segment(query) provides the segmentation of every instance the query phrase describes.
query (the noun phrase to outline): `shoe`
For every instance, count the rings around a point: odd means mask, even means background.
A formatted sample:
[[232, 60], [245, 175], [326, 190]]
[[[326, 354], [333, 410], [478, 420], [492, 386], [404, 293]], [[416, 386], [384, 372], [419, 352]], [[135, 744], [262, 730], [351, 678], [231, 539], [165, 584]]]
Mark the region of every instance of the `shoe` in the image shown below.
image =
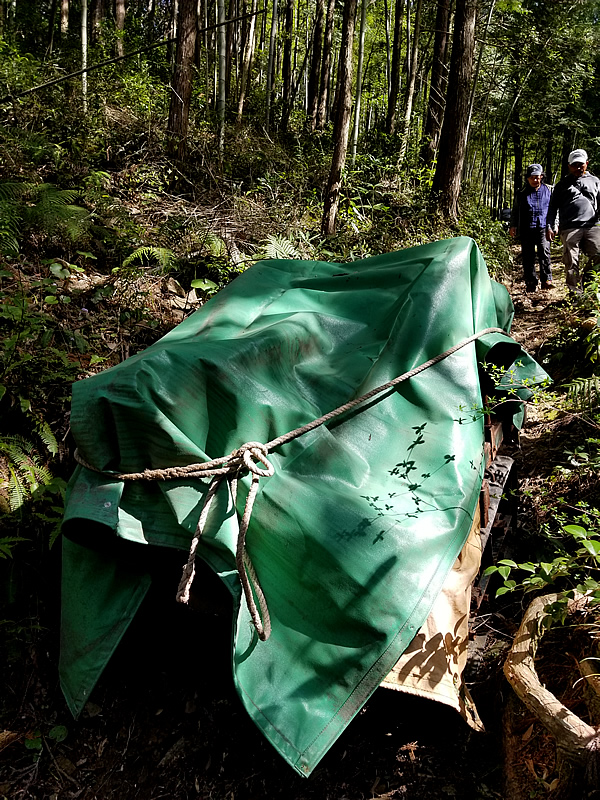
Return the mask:
[[537, 289], [537, 284], [531, 283], [533, 284], [526, 284], [526, 291], [529, 293], [535, 292]]
[[544, 290], [553, 289], [554, 285], [551, 280], [547, 280], [549, 281], [543, 281], [541, 284], [541, 289]]

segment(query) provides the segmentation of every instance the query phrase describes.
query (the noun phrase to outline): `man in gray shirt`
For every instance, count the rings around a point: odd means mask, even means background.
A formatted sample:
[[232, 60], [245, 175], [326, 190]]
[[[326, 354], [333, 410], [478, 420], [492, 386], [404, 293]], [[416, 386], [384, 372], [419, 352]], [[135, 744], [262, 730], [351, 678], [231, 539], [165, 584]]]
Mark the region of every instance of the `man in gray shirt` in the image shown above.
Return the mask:
[[590, 257], [594, 267], [600, 263], [600, 228], [597, 224], [599, 219], [600, 205], [600, 180], [587, 172], [588, 156], [585, 150], [577, 149], [569, 153], [568, 160], [569, 174], [561, 179], [555, 186], [550, 200], [547, 217], [546, 239], [551, 242], [555, 235], [556, 218], [558, 213], [560, 238], [563, 244], [563, 260], [565, 265], [567, 286], [570, 291], [582, 292], [582, 278], [579, 271], [579, 262], [580, 250]]

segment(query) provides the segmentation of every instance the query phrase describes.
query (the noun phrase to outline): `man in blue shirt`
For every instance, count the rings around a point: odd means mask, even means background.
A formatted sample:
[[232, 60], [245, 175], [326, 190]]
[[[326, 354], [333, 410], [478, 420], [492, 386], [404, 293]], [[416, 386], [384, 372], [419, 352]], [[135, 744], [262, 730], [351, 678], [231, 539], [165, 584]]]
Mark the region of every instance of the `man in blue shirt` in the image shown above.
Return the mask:
[[528, 166], [526, 172], [526, 185], [516, 196], [511, 216], [509, 232], [511, 237], [515, 237], [518, 231], [521, 242], [523, 271], [527, 291], [532, 292], [536, 290], [538, 282], [536, 271], [536, 249], [539, 263], [540, 283], [542, 289], [553, 289], [550, 252], [550, 241], [546, 238], [547, 216], [552, 191], [543, 181], [544, 175], [542, 166], [536, 163]]
[[563, 259], [565, 266], [567, 287], [572, 292], [582, 293], [582, 277], [579, 271], [579, 261], [580, 251], [589, 256], [595, 269], [600, 263], [600, 228], [598, 224], [600, 213], [600, 180], [588, 172], [588, 156], [585, 150], [577, 149], [569, 154], [568, 161], [569, 174], [562, 178], [555, 186], [548, 209], [546, 238], [550, 241], [554, 238], [557, 213], [559, 217], [559, 232], [563, 247]]

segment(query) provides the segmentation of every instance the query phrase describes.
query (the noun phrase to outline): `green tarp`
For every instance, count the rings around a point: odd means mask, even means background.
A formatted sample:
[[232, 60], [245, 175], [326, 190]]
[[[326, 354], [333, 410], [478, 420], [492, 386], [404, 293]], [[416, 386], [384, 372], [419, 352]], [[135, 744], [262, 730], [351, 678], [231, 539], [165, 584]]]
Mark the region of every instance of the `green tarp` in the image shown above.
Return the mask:
[[[507, 289], [491, 280], [475, 242], [458, 238], [346, 264], [289, 260], [262, 262], [252, 267], [153, 346], [113, 368], [74, 385], [71, 424], [80, 456], [97, 471], [78, 466], [69, 485], [63, 556], [61, 683], [70, 709], [77, 716], [148, 589], [151, 577], [134, 554], [149, 545], [181, 549], [184, 564], [208, 482], [198, 479], [124, 483], [113, 474], [200, 462], [223, 456], [249, 441], [268, 442], [438, 355], [465, 338], [491, 327], [510, 328], [513, 308]], [[234, 596], [232, 670], [238, 694], [250, 716], [276, 749], [301, 774], [308, 775], [384, 678], [422, 625], [471, 528], [484, 470], [482, 401], [478, 369], [484, 361], [502, 366], [507, 387], [524, 378], [535, 384], [547, 376], [508, 335], [489, 334], [360, 408], [273, 451], [274, 476], [262, 479], [247, 536], [247, 547], [268, 604], [272, 626], [270, 639], [260, 642], [252, 625], [234, 564], [238, 522], [226, 483], [222, 483], [197, 552], [222, 578]], [[242, 511], [250, 480], [242, 478], [236, 504]], [[132, 542], [125, 557], [114, 544], [118, 539]]]

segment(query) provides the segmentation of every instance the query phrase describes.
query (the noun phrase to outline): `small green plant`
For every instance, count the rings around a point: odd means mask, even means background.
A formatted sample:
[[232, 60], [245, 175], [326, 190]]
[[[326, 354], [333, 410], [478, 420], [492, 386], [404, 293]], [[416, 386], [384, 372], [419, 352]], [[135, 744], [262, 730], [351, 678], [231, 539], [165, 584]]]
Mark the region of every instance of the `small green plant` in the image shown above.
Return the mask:
[[24, 504], [41, 486], [49, 484], [53, 478], [46, 466], [42, 464], [33, 444], [21, 436], [17, 435], [0, 437], [0, 511], [11, 512], [19, 510]]
[[269, 234], [265, 239], [255, 257], [257, 260], [262, 259], [301, 259], [302, 257], [291, 240], [285, 237]]
[[138, 248], [123, 261], [122, 269], [126, 270], [137, 265], [141, 267], [148, 266], [156, 264], [160, 273], [165, 274], [172, 270], [177, 264], [178, 260], [174, 253], [167, 248], [148, 246], [143, 246]]
[[525, 593], [540, 592], [551, 586], [555, 590], [564, 592], [564, 596], [548, 619], [548, 628], [559, 617], [566, 613], [566, 601], [577, 592], [588, 595], [593, 603], [600, 603], [600, 529], [593, 524], [589, 524], [585, 527], [579, 524], [563, 524], [561, 528], [561, 537], [553, 539], [556, 549], [553, 557], [547, 560], [518, 562], [511, 559], [503, 559], [485, 570], [485, 575], [499, 574], [504, 583], [496, 592], [497, 597], [510, 592], [521, 591]]
[[587, 378], [578, 378], [565, 385], [566, 394], [566, 405], [576, 411], [592, 413], [597, 410], [600, 405], [600, 377], [595, 374]]
[[73, 241], [80, 239], [88, 230], [90, 219], [89, 211], [74, 203], [81, 193], [77, 190], [62, 190], [52, 184], [21, 183], [13, 181], [0, 183], [0, 253], [9, 256], [16, 256], [19, 252], [22, 237], [32, 231], [43, 232], [47, 235], [63, 234]]

